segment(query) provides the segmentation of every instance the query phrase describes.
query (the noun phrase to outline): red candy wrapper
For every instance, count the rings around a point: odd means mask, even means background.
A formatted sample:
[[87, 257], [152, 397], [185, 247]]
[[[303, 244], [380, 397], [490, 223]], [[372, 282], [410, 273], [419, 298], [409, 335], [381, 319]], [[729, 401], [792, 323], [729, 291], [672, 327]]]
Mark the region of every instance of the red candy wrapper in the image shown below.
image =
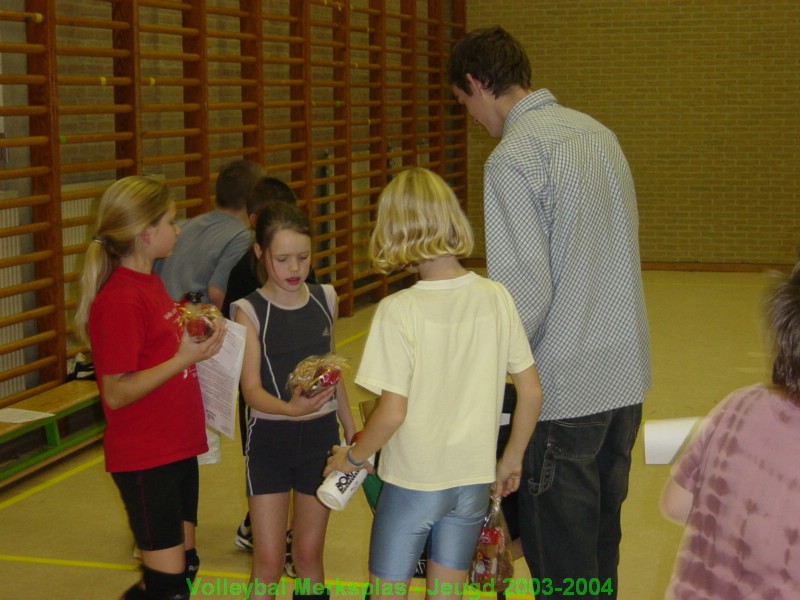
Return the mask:
[[183, 323], [192, 340], [196, 342], [201, 342], [206, 340], [213, 332], [215, 328], [215, 320], [222, 317], [220, 311], [212, 304], [203, 303], [199, 302], [199, 293], [187, 293], [184, 298], [178, 305]]
[[511, 541], [508, 527], [500, 507], [501, 498], [494, 498], [485, 518], [469, 573], [469, 582], [480, 584], [482, 590], [486, 586], [491, 586], [498, 595], [507, 588], [507, 580], [513, 577], [514, 571], [513, 557], [511, 551]]
[[309, 396], [323, 389], [336, 385], [341, 377], [342, 368], [346, 363], [346, 359], [331, 353], [326, 354], [310, 356], [299, 363], [289, 377], [287, 383], [288, 390], [293, 390], [297, 385], [301, 385], [304, 395]]

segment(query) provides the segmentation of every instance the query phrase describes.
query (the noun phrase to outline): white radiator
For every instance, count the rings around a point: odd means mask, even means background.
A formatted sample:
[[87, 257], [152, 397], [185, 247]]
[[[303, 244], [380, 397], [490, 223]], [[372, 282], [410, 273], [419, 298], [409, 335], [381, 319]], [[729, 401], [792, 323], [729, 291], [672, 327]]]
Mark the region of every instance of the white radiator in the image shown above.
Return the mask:
[[[0, 269], [0, 289], [24, 283], [22, 266], [13, 267]], [[23, 312], [23, 299], [21, 295], [14, 295], [9, 297], [0, 298], [0, 317], [5, 317]], [[9, 257], [22, 255], [22, 246], [20, 237], [16, 236], [0, 238], [0, 257]], [[20, 323], [0, 328], [0, 347], [24, 338], [24, 323]], [[24, 350], [18, 350], [0, 355], [0, 373], [25, 364]], [[0, 382], [0, 398], [15, 394], [25, 389], [25, 378], [21, 376]], [[20, 219], [19, 208], [0, 210], [0, 228], [5, 229], [20, 226]], [[0, 200], [14, 198], [17, 192], [9, 191], [0, 191]]]

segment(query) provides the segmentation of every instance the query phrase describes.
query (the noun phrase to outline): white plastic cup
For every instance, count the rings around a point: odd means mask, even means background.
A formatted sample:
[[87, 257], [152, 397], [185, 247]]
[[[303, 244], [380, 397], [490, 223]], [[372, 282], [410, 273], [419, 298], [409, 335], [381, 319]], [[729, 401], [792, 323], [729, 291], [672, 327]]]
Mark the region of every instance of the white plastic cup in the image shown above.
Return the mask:
[[[333, 510], [343, 510], [368, 475], [366, 468], [362, 468], [355, 471], [344, 473], [337, 471], [332, 471], [318, 488], [316, 492], [316, 496], [324, 505]], [[369, 464], [373, 464], [374, 455], [368, 459]]]

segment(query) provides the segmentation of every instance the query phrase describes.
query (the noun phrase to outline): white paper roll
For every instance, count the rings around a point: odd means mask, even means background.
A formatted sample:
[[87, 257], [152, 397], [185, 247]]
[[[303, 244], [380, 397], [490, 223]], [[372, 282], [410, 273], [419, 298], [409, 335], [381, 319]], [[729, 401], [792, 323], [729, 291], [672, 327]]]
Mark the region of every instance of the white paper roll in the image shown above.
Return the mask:
[[695, 428], [700, 421], [701, 417], [688, 417], [671, 419], [649, 420], [644, 422], [644, 436], [645, 464], [670, 464]]

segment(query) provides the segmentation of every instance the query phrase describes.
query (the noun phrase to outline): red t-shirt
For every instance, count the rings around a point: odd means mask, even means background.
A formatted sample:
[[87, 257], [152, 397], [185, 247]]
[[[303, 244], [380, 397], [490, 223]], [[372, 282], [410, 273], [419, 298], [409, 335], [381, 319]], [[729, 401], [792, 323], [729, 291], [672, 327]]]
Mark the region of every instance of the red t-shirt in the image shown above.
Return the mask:
[[166, 292], [161, 279], [156, 275], [140, 273], [120, 266], [115, 269], [99, 292], [91, 307], [88, 326], [94, 364], [107, 423], [104, 439], [106, 470], [112, 472], [143, 470], [167, 464], [201, 454], [207, 450], [202, 400], [196, 370], [194, 366], [175, 376], [149, 394], [123, 408], [112, 410], [105, 403], [101, 376], [144, 370], [162, 363], [174, 356], [178, 348], [182, 331], [177, 308]]

